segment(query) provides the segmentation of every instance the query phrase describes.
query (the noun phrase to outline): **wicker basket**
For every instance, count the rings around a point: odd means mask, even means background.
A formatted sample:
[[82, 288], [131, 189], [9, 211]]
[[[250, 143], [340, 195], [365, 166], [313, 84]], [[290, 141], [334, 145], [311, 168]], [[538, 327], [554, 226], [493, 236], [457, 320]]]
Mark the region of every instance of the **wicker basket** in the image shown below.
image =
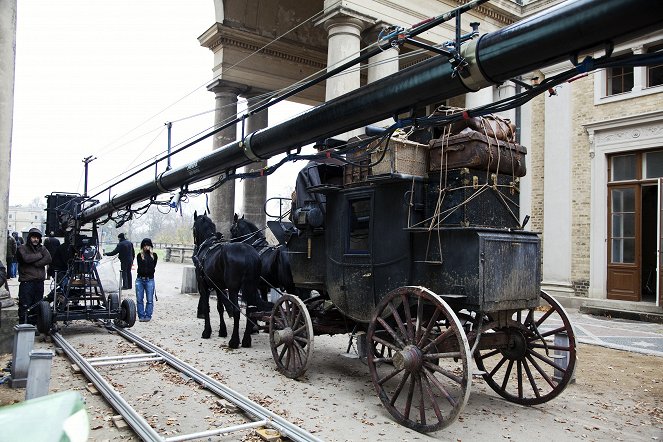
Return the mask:
[[370, 175], [398, 174], [418, 176], [424, 176], [426, 173], [426, 163], [428, 155], [429, 146], [404, 139], [390, 139], [388, 144], [379, 148], [371, 154], [371, 163], [377, 162], [384, 152], [383, 160], [372, 167]]

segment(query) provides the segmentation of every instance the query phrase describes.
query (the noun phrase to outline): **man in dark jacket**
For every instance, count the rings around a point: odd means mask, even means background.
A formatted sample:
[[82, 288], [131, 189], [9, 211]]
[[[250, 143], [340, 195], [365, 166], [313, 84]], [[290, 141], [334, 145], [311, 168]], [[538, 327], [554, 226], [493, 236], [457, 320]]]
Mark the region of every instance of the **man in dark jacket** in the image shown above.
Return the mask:
[[120, 233], [118, 236], [119, 242], [114, 250], [105, 254], [108, 256], [119, 254], [119, 258], [121, 266], [122, 280], [122, 289], [132, 289], [132, 276], [131, 269], [135, 254], [132, 242], [126, 239], [124, 233]]
[[44, 295], [44, 281], [46, 277], [45, 266], [51, 263], [51, 256], [47, 249], [41, 244], [42, 240], [42, 235], [40, 230], [36, 228], [32, 228], [29, 232], [26, 244], [19, 246], [17, 252], [17, 260], [19, 264], [19, 306], [18, 310], [19, 324], [27, 323], [36, 324], [36, 317], [35, 313], [31, 313], [29, 309], [40, 301]]

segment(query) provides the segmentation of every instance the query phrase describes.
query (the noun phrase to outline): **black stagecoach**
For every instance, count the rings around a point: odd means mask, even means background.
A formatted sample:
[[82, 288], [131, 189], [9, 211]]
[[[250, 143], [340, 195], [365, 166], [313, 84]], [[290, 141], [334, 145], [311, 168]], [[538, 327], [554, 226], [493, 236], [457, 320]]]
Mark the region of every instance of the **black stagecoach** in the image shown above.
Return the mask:
[[[419, 431], [436, 431], [454, 421], [468, 399], [473, 374], [481, 376], [496, 392], [508, 400], [525, 405], [541, 404], [557, 396], [572, 379], [576, 357], [575, 335], [562, 305], [540, 289], [541, 272], [540, 241], [537, 233], [524, 230], [518, 211], [519, 180], [525, 173], [525, 149], [513, 141], [513, 135], [449, 127], [427, 143], [392, 138], [349, 154], [346, 166], [320, 165], [319, 182], [297, 191], [290, 218], [267, 222], [277, 239], [288, 247], [294, 282], [298, 289], [316, 290], [319, 294], [304, 301], [290, 293], [279, 298], [264, 320], [269, 323], [270, 344], [278, 370], [292, 379], [304, 374], [313, 351], [314, 335], [352, 333], [367, 359], [373, 383], [383, 404], [398, 422]], [[508, 121], [482, 119], [479, 124], [509, 127]]]

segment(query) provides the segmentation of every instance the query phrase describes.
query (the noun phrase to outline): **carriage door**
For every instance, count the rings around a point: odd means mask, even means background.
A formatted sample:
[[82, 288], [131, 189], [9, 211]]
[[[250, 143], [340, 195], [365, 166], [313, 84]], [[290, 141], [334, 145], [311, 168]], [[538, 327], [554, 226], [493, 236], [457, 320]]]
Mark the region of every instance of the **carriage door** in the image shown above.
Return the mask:
[[343, 258], [343, 282], [346, 298], [346, 312], [351, 318], [369, 320], [375, 307], [375, 298], [373, 282], [372, 249], [373, 200], [372, 193], [362, 193], [347, 196], [347, 221]]

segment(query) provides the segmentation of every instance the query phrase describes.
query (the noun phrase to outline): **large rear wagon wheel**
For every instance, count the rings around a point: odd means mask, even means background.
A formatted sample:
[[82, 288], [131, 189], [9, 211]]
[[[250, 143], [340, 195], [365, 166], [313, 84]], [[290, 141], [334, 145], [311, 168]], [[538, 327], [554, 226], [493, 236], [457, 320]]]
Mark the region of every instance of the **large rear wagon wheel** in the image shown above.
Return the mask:
[[493, 390], [509, 401], [524, 405], [537, 405], [551, 400], [563, 391], [572, 379], [576, 360], [576, 338], [567, 314], [561, 305], [551, 296], [542, 291], [540, 307], [515, 311], [504, 327], [497, 327], [496, 323], [485, 324], [484, 330], [490, 330], [481, 337], [489, 337], [491, 333], [505, 333], [506, 345], [501, 348], [476, 351], [475, 358], [478, 368], [485, 372], [484, 379]]
[[278, 299], [273, 308], [269, 323], [269, 332], [271, 351], [279, 372], [290, 378], [295, 379], [303, 375], [307, 369], [313, 352], [314, 337], [312, 323], [307, 307], [302, 300], [295, 296], [287, 294]]
[[380, 399], [385, 407], [398, 423], [420, 432], [436, 431], [453, 423], [468, 401], [471, 384], [469, 363], [470, 351], [466, 335], [456, 315], [444, 300], [426, 288], [420, 287], [402, 287], [389, 293], [378, 305], [368, 329], [367, 336], [369, 348], [386, 350], [368, 352], [368, 363], [373, 383]]

